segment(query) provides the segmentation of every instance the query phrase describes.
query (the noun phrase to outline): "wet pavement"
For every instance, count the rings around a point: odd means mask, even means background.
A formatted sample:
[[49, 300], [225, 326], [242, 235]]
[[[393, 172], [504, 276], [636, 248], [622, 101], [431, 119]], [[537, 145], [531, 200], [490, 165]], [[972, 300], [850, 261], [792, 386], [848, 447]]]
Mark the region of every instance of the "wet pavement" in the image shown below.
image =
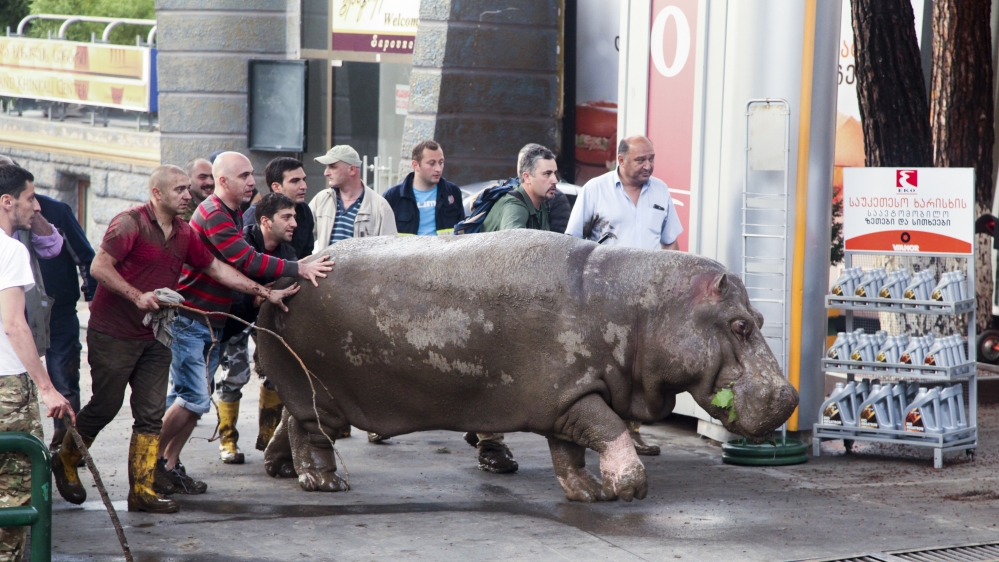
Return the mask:
[[[838, 441], [823, 444], [823, 455], [799, 466], [772, 468], [738, 467], [722, 464], [719, 445], [696, 436], [689, 417], [642, 428], [651, 441], [662, 445], [662, 456], [644, 459], [649, 479], [649, 495], [644, 501], [583, 504], [567, 501], [554, 476], [545, 439], [531, 434], [508, 434], [507, 440], [521, 467], [516, 474], [496, 475], [476, 470], [475, 451], [455, 432], [427, 432], [396, 437], [383, 445], [369, 444], [361, 431], [337, 443], [354, 489], [334, 494], [302, 491], [294, 480], [271, 479], [263, 472], [262, 453], [254, 449], [258, 384], [255, 378], [246, 388], [239, 426], [246, 465], [224, 465], [218, 458], [218, 444], [208, 442], [216, 423], [214, 413], [204, 416], [181, 457], [190, 474], [209, 483], [208, 493], [198, 496], [173, 495], [182, 508], [176, 515], [126, 513], [127, 478], [125, 462], [132, 423], [127, 402], [115, 420], [99, 437], [92, 451], [138, 561], [256, 560], [611, 560], [776, 561], [841, 556], [898, 549], [999, 541], [999, 406], [980, 407], [980, 446], [975, 461], [960, 453], [947, 456], [944, 470], [933, 470], [930, 451], [889, 445], [857, 445], [849, 456]], [[56, 495], [54, 502], [54, 560], [116, 560], [124, 559], [96, 488], [83, 506], [73, 506]], [[84, 371], [84, 400], [89, 397], [89, 373]], [[590, 452], [586, 463], [595, 471], [598, 457]], [[85, 468], [80, 471], [85, 484], [92, 481]]]

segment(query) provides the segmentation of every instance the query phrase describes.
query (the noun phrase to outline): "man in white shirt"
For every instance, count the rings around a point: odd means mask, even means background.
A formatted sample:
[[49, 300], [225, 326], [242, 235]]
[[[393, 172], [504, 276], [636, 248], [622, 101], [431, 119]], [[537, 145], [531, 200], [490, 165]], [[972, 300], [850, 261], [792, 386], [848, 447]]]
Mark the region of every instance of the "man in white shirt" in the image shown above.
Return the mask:
[[[586, 183], [576, 201], [569, 220], [566, 234], [604, 244], [632, 248], [678, 250], [677, 238], [683, 231], [666, 184], [653, 176], [655, 154], [652, 142], [644, 136], [632, 136], [621, 140], [618, 149], [618, 168]], [[646, 444], [639, 433], [640, 422], [628, 421], [629, 429], [639, 455], [655, 456], [660, 453], [659, 447]]]
[[[41, 212], [35, 197], [32, 174], [17, 166], [0, 166], [0, 315], [3, 325], [0, 335], [0, 432], [28, 432], [43, 439], [37, 400], [40, 396], [48, 409], [48, 416], [60, 419], [67, 414], [76, 421], [71, 405], [54, 387], [38, 356], [33, 337], [25, 317], [25, 291], [31, 289], [34, 284], [28, 249], [13, 238], [16, 230], [30, 230], [35, 215]], [[0, 508], [29, 505], [31, 497], [30, 461], [24, 453], [0, 453]], [[2, 527], [0, 531], [0, 559], [20, 560], [23, 555], [25, 527]]]

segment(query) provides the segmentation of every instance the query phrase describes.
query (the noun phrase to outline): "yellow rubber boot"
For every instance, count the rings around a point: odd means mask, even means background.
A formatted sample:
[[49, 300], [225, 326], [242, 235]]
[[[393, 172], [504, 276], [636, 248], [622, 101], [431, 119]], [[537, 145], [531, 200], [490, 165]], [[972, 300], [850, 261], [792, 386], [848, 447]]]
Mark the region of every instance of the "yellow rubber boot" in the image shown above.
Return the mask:
[[[77, 470], [77, 466], [83, 455], [82, 451], [78, 448], [71, 434], [67, 432], [64, 437], [59, 453], [52, 457], [52, 472], [59, 493], [66, 501], [78, 505], [84, 503], [87, 496], [86, 491], [81, 482]], [[88, 448], [93, 444], [94, 438], [80, 435]]]
[[255, 446], [257, 450], [264, 451], [272, 438], [277, 427], [281, 419], [283, 408], [283, 404], [277, 392], [268, 389], [262, 384], [260, 389], [259, 408], [259, 428], [257, 440]]
[[219, 400], [218, 405], [220, 446], [220, 457], [223, 462], [227, 464], [244, 464], [244, 454], [240, 452], [237, 443], [239, 434], [236, 428], [236, 423], [238, 419], [239, 409], [239, 401], [233, 402], [226, 402]]
[[178, 511], [179, 507], [175, 501], [158, 496], [153, 488], [159, 444], [159, 435], [133, 433], [130, 443], [128, 465], [129, 491], [127, 499], [127, 508], [129, 512], [142, 511], [153, 513], [173, 513]]

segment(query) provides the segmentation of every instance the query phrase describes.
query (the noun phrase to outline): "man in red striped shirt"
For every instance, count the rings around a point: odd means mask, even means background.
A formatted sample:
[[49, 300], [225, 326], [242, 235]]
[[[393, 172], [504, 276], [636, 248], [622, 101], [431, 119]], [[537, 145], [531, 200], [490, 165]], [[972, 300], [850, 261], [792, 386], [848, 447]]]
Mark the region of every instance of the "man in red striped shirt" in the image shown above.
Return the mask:
[[[179, 491], [185, 493], [203, 493], [208, 486], [189, 477], [179, 459], [180, 452], [188, 440], [199, 418], [210, 410], [209, 372], [213, 375], [218, 366], [220, 349], [213, 341], [219, 341], [226, 317], [212, 316], [207, 326], [203, 315], [181, 311], [173, 324], [174, 339], [171, 372], [172, 384], [168, 395], [160, 445], [160, 473]], [[215, 191], [199, 205], [191, 219], [191, 227], [214, 256], [245, 274], [254, 277], [303, 277], [318, 286], [317, 278], [323, 278], [334, 267], [328, 256], [298, 261], [287, 261], [254, 250], [242, 237], [242, 214], [239, 206], [252, 197], [255, 183], [252, 164], [246, 156], [235, 152], [224, 152], [215, 159], [212, 170], [216, 186]], [[232, 290], [201, 271], [185, 266], [182, 271], [178, 292], [185, 298], [185, 305], [199, 310], [228, 313], [232, 303]]]

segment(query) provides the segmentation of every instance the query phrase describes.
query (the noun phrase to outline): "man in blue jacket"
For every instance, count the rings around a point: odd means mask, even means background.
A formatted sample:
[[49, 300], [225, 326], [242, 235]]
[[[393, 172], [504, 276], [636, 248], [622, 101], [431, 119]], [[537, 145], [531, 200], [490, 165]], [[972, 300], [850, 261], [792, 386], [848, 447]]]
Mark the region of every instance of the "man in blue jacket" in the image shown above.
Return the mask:
[[395, 218], [398, 233], [404, 235], [451, 235], [455, 225], [465, 218], [460, 188], [443, 178], [444, 156], [442, 149], [438, 143], [432, 140], [426, 140], [417, 144], [412, 151], [412, 170], [402, 182], [386, 191], [383, 196], [392, 208]]
[[[96, 255], [70, 205], [36, 193], [36, 198], [41, 207], [41, 214], [63, 237], [62, 251], [52, 259], [41, 259], [39, 263], [46, 292], [54, 301], [50, 323], [50, 345], [46, 353], [46, 365], [49, 376], [57, 390], [68, 399], [75, 413], [80, 410], [80, 359], [82, 348], [80, 340], [80, 325], [77, 313], [77, 303], [82, 295], [87, 302], [92, 301], [98, 283], [90, 276], [90, 265]], [[55, 419], [54, 424], [55, 431], [49, 449], [56, 449], [62, 442], [65, 431], [61, 420]]]

